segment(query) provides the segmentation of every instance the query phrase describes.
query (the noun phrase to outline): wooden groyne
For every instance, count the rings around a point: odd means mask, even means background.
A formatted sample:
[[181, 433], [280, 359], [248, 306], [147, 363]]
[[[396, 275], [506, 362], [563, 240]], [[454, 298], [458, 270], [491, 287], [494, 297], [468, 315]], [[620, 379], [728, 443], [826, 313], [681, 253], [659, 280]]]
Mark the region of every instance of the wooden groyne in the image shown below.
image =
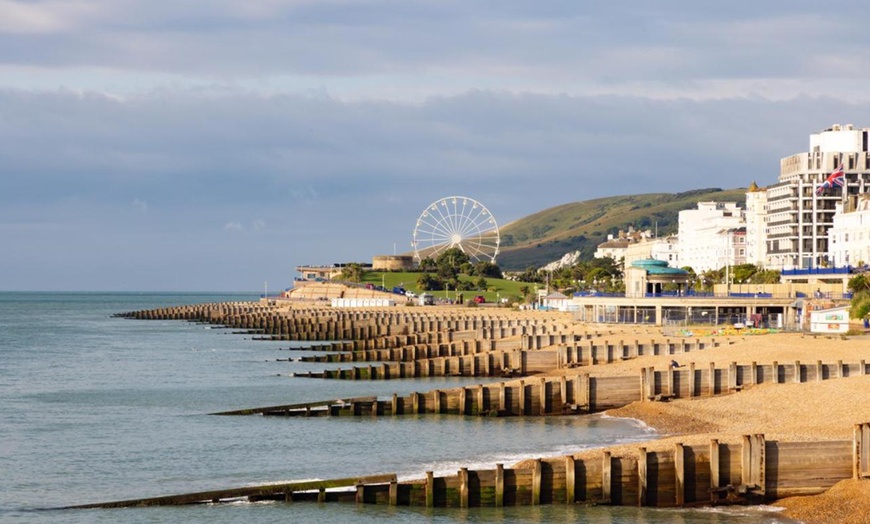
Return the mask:
[[[334, 363], [361, 362], [378, 362], [378, 364], [317, 372], [293, 373], [297, 377], [357, 380], [378, 380], [442, 376], [497, 377], [527, 376], [556, 369], [612, 363], [652, 355], [678, 355], [720, 346], [720, 341], [715, 339], [690, 341], [665, 339], [631, 343], [602, 341], [585, 343], [567, 340], [571, 337], [531, 336], [495, 341], [467, 340], [457, 343], [407, 346], [385, 350], [338, 352], [322, 355], [300, 357], [298, 361]], [[540, 347], [556, 349], [527, 349]]]
[[[538, 377], [402, 395], [395, 394], [389, 399], [370, 398], [354, 401], [337, 400], [287, 406], [275, 406], [216, 413], [222, 415], [241, 415], [260, 414], [290, 416], [359, 416], [439, 414], [502, 416], [538, 416], [593, 413], [624, 406], [633, 402], [695, 398], [736, 393], [748, 387], [762, 384], [827, 380], [868, 374], [867, 363], [863, 360], [858, 363], [824, 363], [820, 361], [808, 364], [799, 362], [762, 364], [755, 362], [747, 364], [732, 363], [718, 368], [714, 362], [700, 366], [691, 362], [680, 367], [657, 370], [653, 367], [642, 368], [637, 376], [591, 376], [587, 373], [565, 376]], [[339, 370], [335, 373], [360, 373], [355, 379], [365, 379], [362, 367], [352, 370]], [[380, 367], [372, 366], [368, 372], [379, 373]]]
[[278, 484], [74, 506], [70, 508], [105, 508], [212, 503], [246, 498], [252, 501], [264, 500], [332, 502], [341, 501], [372, 504], [459, 508], [581, 503], [634, 506], [675, 507], [765, 503], [791, 496], [821, 494], [840, 480], [870, 478], [870, 423], [855, 425], [852, 441], [789, 442], [768, 440], [761, 434], [744, 435], [738, 443], [713, 439], [702, 445], [677, 443], [665, 450], [648, 450], [646, 446], [620, 453], [603, 450], [591, 457], [579, 458], [572, 455], [527, 461], [527, 465], [507, 468], [497, 463], [493, 469], [459, 469], [456, 474], [437, 476], [431, 471], [416, 480], [398, 481], [395, 474], [335, 480]]
[[183, 320], [210, 323], [263, 335], [266, 339], [281, 340], [333, 341], [338, 340], [372, 340], [384, 337], [425, 333], [474, 332], [474, 338], [487, 339], [502, 338], [524, 334], [528, 335], [563, 334], [571, 332], [573, 321], [567, 314], [529, 314], [497, 309], [388, 308], [355, 310], [337, 309], [321, 306], [279, 306], [256, 303], [213, 303], [120, 313], [119, 317], [149, 320]]

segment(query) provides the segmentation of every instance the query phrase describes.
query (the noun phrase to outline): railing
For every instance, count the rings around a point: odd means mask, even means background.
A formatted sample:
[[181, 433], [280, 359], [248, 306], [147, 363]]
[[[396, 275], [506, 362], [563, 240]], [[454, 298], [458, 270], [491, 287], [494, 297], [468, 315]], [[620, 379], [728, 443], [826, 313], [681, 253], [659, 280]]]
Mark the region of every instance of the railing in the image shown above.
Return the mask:
[[783, 269], [781, 273], [784, 276], [796, 276], [813, 275], [836, 274], [850, 274], [853, 270], [853, 266], [846, 266], [844, 267], [831, 267], [827, 268], [823, 267], [819, 268], [797, 269]]

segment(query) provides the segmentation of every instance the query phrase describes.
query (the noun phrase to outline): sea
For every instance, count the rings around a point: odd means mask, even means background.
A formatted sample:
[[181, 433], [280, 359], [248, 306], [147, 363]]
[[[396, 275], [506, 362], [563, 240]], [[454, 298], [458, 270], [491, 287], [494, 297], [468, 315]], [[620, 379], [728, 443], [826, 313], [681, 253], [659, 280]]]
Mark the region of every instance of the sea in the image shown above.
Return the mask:
[[59, 509], [67, 506], [279, 482], [396, 473], [400, 479], [422, 478], [426, 471], [452, 475], [461, 467], [488, 468], [529, 458], [563, 455], [579, 450], [652, 439], [658, 435], [638, 422], [599, 415], [537, 418], [490, 418], [451, 416], [419, 416], [344, 418], [221, 417], [209, 413], [235, 409], [370, 395], [384, 396], [481, 383], [481, 379], [429, 378], [382, 381], [342, 381], [292, 377], [293, 372], [318, 371], [332, 366], [285, 360], [310, 353], [287, 350], [308, 344], [283, 341], [262, 341], [218, 327], [182, 321], [146, 321], [112, 317], [115, 313], [177, 305], [259, 299], [256, 294], [96, 292], [34, 293], [0, 292], [0, 523], [172, 523], [181, 522], [238, 523], [307, 522], [511, 523], [575, 522], [594, 523], [791, 523], [770, 507], [695, 509], [660, 509], [575, 505], [465, 509], [392, 507], [338, 503], [243, 502], [189, 506], [112, 509]]

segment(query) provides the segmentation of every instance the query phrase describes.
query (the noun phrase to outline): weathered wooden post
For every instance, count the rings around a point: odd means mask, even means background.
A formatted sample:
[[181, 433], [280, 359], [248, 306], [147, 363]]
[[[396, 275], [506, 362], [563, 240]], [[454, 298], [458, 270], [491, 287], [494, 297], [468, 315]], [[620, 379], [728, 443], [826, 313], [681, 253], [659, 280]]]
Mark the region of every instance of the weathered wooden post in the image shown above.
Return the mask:
[[719, 490], [720, 486], [719, 482], [720, 476], [720, 465], [719, 442], [717, 439], [711, 439], [709, 452], [710, 456], [710, 484], [711, 502], [715, 504], [719, 498]]
[[396, 506], [398, 503], [398, 482], [395, 480], [391, 480], [389, 487], [389, 504], [392, 506]]
[[862, 423], [854, 425], [853, 436], [853, 477], [855, 480], [870, 477], [870, 423]]
[[640, 447], [638, 450], [638, 499], [638, 506], [645, 506], [646, 504], [648, 479], [648, 456], [646, 447]]
[[437, 389], [433, 391], [433, 399], [434, 413], [439, 415], [442, 411], [441, 391]]
[[504, 467], [502, 463], [496, 464], [495, 487], [495, 503], [496, 507], [502, 507], [504, 504]]
[[434, 507], [434, 472], [430, 471], [426, 471], [426, 507]]
[[675, 443], [674, 456], [675, 478], [675, 494], [676, 506], [681, 507], [685, 505], [685, 451], [682, 443]]
[[796, 383], [800, 383], [801, 381], [801, 369], [800, 362], [796, 360], [794, 363], [794, 382]]
[[459, 470], [460, 484], [460, 488], [459, 492], [460, 498], [460, 508], [469, 508], [469, 475], [467, 467], [464, 467]]
[[575, 492], [576, 488], [576, 464], [573, 456], [569, 455], [565, 457], [566, 479], [566, 504], [572, 504], [576, 502], [576, 496]]
[[612, 468], [611, 451], [604, 451], [602, 459], [602, 498], [605, 503], [610, 503], [612, 490]]
[[689, 389], [689, 397], [692, 398], [696, 396], [697, 392], [695, 384], [695, 363], [690, 361], [689, 366], [689, 383], [688, 381]]
[[540, 505], [541, 499], [542, 471], [542, 462], [540, 458], [534, 460], [532, 474], [532, 505]]
[[716, 386], [716, 382], [715, 363], [710, 361], [709, 366], [709, 387], [708, 396], [715, 396]]
[[525, 380], [520, 380], [518, 390], [519, 388], [519, 414], [524, 416], [527, 415], [525, 406], [526, 402], [525, 384]]

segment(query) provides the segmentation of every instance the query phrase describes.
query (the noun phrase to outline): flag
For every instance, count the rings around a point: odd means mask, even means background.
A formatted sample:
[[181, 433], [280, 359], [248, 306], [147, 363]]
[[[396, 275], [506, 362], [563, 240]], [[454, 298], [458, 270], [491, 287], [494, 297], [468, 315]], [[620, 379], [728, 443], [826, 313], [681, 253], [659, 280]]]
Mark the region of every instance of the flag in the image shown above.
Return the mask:
[[844, 174], [844, 167], [842, 161], [839, 167], [829, 175], [826, 179], [815, 191], [816, 195], [822, 195], [826, 190], [835, 187], [833, 186], [843, 187], [845, 183]]

